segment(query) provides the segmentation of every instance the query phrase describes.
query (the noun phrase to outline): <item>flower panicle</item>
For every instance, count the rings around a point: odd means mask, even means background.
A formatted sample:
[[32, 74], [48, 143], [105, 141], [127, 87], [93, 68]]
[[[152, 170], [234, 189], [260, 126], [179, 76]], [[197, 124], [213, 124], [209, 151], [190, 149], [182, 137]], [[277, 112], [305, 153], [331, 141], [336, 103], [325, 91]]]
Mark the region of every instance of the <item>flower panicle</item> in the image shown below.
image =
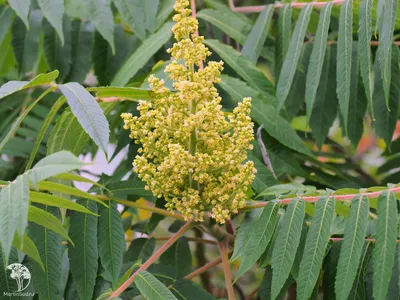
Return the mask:
[[188, 220], [193, 217], [198, 221], [203, 221], [206, 212], [210, 212], [212, 218], [221, 224], [244, 207], [249, 197], [248, 190], [255, 177], [256, 170], [253, 162], [247, 160], [247, 152], [252, 149], [253, 131], [253, 124], [250, 117], [251, 99], [245, 97], [227, 118], [222, 110], [221, 99], [214, 85], [220, 81], [220, 75], [223, 70], [223, 62], [209, 61], [203, 70], [198, 67], [211, 53], [203, 42], [204, 38], [194, 35], [198, 28], [198, 21], [191, 17], [188, 0], [177, 0], [174, 7], [177, 13], [174, 17], [175, 25], [172, 30], [177, 41], [168, 51], [172, 57], [172, 62], [164, 69], [173, 83], [173, 87], [176, 92], [172, 92], [166, 87], [164, 80], [151, 75], [148, 80], [154, 97], [151, 102], [141, 101], [138, 106], [139, 115], [135, 116], [129, 113], [121, 114], [125, 129], [130, 131], [130, 137], [141, 146], [133, 163], [134, 169], [140, 179], [146, 183], [146, 189], [151, 190], [155, 196], [165, 198], [167, 202], [166, 206], [170, 211], [177, 210]]

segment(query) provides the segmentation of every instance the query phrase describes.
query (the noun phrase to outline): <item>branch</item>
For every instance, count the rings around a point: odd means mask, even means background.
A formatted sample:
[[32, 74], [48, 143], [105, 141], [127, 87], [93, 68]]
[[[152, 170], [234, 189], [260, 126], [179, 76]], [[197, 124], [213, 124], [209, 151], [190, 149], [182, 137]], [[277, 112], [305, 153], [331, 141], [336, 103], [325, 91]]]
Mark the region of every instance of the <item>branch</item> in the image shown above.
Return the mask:
[[202, 267], [185, 276], [184, 278], [189, 280], [193, 278], [202, 274], [213, 267], [221, 263], [223, 258], [219, 257], [218, 258], [208, 263]]
[[224, 241], [220, 242], [219, 246], [224, 269], [225, 281], [228, 294], [228, 300], [235, 300], [235, 296], [232, 283], [230, 268], [229, 264], [228, 251], [228, 239], [225, 238]]
[[[200, 238], [194, 237], [186, 237], [187, 240], [193, 242], [205, 244], [215, 245], [219, 244], [217, 242], [212, 240]], [[168, 236], [163, 236], [161, 237], [155, 237], [155, 240], [160, 241], [168, 240], [171, 238]]]
[[[335, 243], [339, 242], [343, 240], [343, 238], [330, 238], [331, 241]], [[364, 240], [370, 242], [372, 243], [375, 243], [376, 241], [376, 239], [375, 239], [368, 238]], [[400, 243], [400, 240], [396, 240], [396, 243]]]
[[108, 300], [110, 300], [117, 297], [123, 292], [131, 285], [135, 278], [140, 272], [145, 270], [152, 264], [170, 247], [189, 229], [192, 227], [193, 223], [193, 219], [190, 219], [185, 225], [180, 228], [178, 232], [177, 232], [158, 250], [143, 264], [137, 269], [133, 275], [120, 286], [117, 290], [112, 293]]
[[[367, 196], [369, 198], [378, 198], [383, 191], [385, 191], [386, 190], [384, 190], [380, 191], [367, 193], [347, 194], [343, 195], [333, 195], [334, 199], [337, 201], [347, 201], [351, 200], [357, 195]], [[244, 210], [252, 209], [261, 208], [267, 205], [270, 201], [263, 201], [265, 202], [260, 202], [246, 206]], [[310, 203], [317, 202], [321, 197], [325, 197], [323, 196], [310, 196], [308, 197], [302, 197], [305, 202], [312, 202]], [[283, 204], [289, 204], [292, 200], [294, 198], [287, 198], [283, 199], [272, 200]], [[391, 188], [387, 190], [388, 191], [394, 193], [400, 193], [400, 187], [394, 187], [396, 188]]]
[[[236, 12], [245, 13], [252, 13], [261, 12], [265, 9], [266, 5], [254, 6], [235, 7], [233, 0], [227, 0], [229, 1], [229, 5], [232, 10]], [[306, 5], [311, 3], [309, 2], [301, 2], [283, 3], [277, 2], [273, 7], [278, 8], [282, 7], [286, 5], [290, 5], [294, 8], [302, 8]], [[343, 4], [346, 0], [333, 0], [335, 1], [321, 2], [312, 2], [311, 4], [315, 7], [322, 7], [326, 5], [327, 3], [332, 2], [333, 5], [339, 5]]]

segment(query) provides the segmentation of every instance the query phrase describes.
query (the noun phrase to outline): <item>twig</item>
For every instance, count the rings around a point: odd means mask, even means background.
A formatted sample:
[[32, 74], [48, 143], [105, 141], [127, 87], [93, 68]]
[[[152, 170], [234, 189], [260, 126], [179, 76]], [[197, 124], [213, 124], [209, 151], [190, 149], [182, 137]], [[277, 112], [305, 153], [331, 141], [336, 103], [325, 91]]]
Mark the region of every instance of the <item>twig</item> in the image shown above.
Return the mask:
[[245, 300], [250, 300], [255, 296], [256, 296], [259, 290], [258, 286], [257, 288], [254, 289], [249, 295], [245, 297]]
[[208, 263], [202, 267], [185, 276], [184, 278], [189, 280], [193, 278], [202, 274], [213, 267], [221, 263], [222, 261], [222, 257], [218, 257], [218, 258]]
[[[367, 196], [369, 198], [375, 198], [379, 197], [382, 192], [387, 191], [394, 193], [400, 193], [400, 187], [394, 187], [396, 188], [392, 188], [385, 190], [375, 192], [365, 193], [350, 194], [340, 195], [333, 195], [334, 199], [337, 201], [347, 201], [351, 200], [357, 195]], [[263, 201], [265, 202], [260, 202], [246, 206], [244, 210], [260, 208], [265, 206], [270, 202], [268, 201]], [[322, 196], [310, 196], [308, 197], [302, 197], [305, 202], [317, 202]], [[287, 198], [283, 199], [272, 200], [283, 204], [289, 204], [292, 200], [294, 198]]]
[[[236, 12], [245, 13], [254, 13], [261, 12], [265, 9], [266, 5], [254, 6], [235, 7], [233, 0], [228, 0], [229, 5], [232, 10]], [[294, 8], [302, 8], [306, 5], [310, 3], [310, 2], [302, 2], [282, 3], [278, 2], [274, 4], [274, 8], [279, 8], [284, 6], [285, 5], [290, 5]], [[333, 0], [335, 1], [319, 2], [312, 2], [311, 3], [314, 7], [322, 7], [326, 5], [327, 3], [332, 2], [333, 5], [339, 5], [343, 4], [346, 0]]]
[[233, 287], [229, 263], [228, 258], [228, 239], [225, 238], [219, 245], [222, 260], [224, 269], [225, 281], [228, 294], [228, 300], [235, 300], [235, 296]]
[[143, 204], [139, 204], [139, 203], [121, 199], [113, 197], [110, 197], [102, 195], [97, 195], [96, 198], [100, 199], [98, 200], [108, 201], [112, 200], [116, 202], [125, 206], [130, 207], [141, 209], [148, 211], [168, 217], [170, 217], [183, 221], [185, 220], [181, 214], [172, 212], [152, 206]]
[[[331, 241], [335, 243], [338, 242], [342, 241], [344, 239], [342, 238], [330, 238]], [[367, 238], [364, 240], [372, 243], [375, 243], [376, 241], [376, 239]], [[400, 240], [396, 240], [396, 243], [400, 243]]]
[[135, 278], [140, 272], [145, 270], [152, 264], [171, 246], [189, 229], [192, 227], [193, 223], [193, 219], [189, 220], [185, 225], [180, 228], [178, 232], [177, 232], [158, 250], [143, 264], [139, 267], [131, 277], [127, 280], [115, 291], [114, 291], [108, 299], [109, 300], [113, 298], [117, 297], [123, 292], [131, 285]]
[[273, 175], [276, 180], [277, 178], [277, 177], [275, 173], [266, 148], [264, 142], [263, 144], [262, 135], [262, 129], [264, 128], [264, 124], [263, 124], [258, 128], [257, 133], [257, 139], [262, 155], [264, 162], [267, 167]]
[[[212, 240], [195, 237], [187, 237], [185, 238], [189, 241], [198, 243], [203, 244], [218, 245], [218, 243], [217, 242]], [[170, 237], [168, 236], [163, 236], [161, 237], [153, 237], [158, 241], [164, 241], [170, 239]]]

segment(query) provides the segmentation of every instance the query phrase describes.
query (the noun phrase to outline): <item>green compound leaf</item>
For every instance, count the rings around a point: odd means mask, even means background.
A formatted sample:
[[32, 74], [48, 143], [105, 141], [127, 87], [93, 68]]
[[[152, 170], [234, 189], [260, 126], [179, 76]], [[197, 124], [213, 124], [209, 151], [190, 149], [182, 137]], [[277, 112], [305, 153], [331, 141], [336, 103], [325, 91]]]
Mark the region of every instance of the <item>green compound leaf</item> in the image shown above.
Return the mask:
[[373, 96], [374, 100], [373, 106], [375, 111], [376, 121], [372, 124], [377, 134], [383, 138], [389, 150], [391, 150], [391, 146], [394, 132], [395, 131], [398, 117], [397, 117], [399, 110], [400, 84], [400, 69], [399, 65], [400, 59], [400, 53], [397, 46], [393, 45], [390, 55], [392, 55], [391, 62], [391, 78], [392, 78], [390, 86], [389, 100], [388, 104], [390, 109], [390, 112], [385, 104], [385, 97], [384, 84], [381, 79], [381, 73], [382, 73], [379, 60], [375, 60], [375, 83]]
[[35, 10], [30, 13], [29, 18], [29, 30], [27, 29], [25, 24], [18, 18], [15, 19], [12, 26], [12, 44], [15, 57], [18, 64], [18, 70], [20, 75], [22, 76], [26, 73], [32, 71], [35, 67], [39, 58], [40, 46], [41, 34], [42, 30], [41, 26], [42, 22], [42, 15], [40, 10]]
[[395, 195], [390, 191], [385, 191], [378, 197], [378, 210], [377, 214], [378, 218], [376, 230], [376, 244], [373, 250], [373, 293], [374, 299], [381, 300], [386, 299], [390, 280], [394, 263], [396, 243], [397, 233], [397, 201]]
[[6, 136], [3, 137], [3, 139], [0, 144], [0, 151], [2, 151], [6, 145], [11, 139], [15, 134], [24, 120], [32, 109], [36, 106], [37, 103], [43, 99], [46, 95], [54, 90], [52, 87], [48, 89], [37, 98], [18, 118], [14, 121], [6, 135]]
[[369, 199], [365, 196], [357, 195], [352, 201], [350, 212], [345, 229], [343, 244], [341, 248], [338, 265], [338, 269], [335, 284], [336, 295], [338, 299], [348, 299], [356, 275], [365, 241], [365, 236], [368, 223], [369, 207]]
[[122, 264], [125, 247], [125, 238], [121, 215], [117, 209], [117, 205], [111, 200], [109, 208], [103, 208], [99, 211], [100, 215], [98, 228], [99, 246], [99, 254], [102, 264], [111, 277], [113, 286], [115, 286], [118, 282], [119, 277]]
[[67, 151], [61, 151], [45, 157], [41, 160], [30, 170], [26, 174], [28, 175], [29, 179], [34, 187], [37, 188], [37, 184], [41, 181], [48, 178], [58, 174], [78, 169], [86, 164], [81, 162], [78, 158], [71, 153]]
[[283, 217], [283, 219], [279, 226], [277, 236], [274, 247], [272, 257], [272, 264], [273, 272], [271, 294], [272, 299], [276, 299], [289, 276], [296, 254], [300, 241], [301, 234], [305, 212], [305, 207], [304, 200], [300, 198], [294, 198], [290, 203]]
[[63, 23], [62, 25], [64, 10], [64, 0], [38, 0], [38, 3], [40, 7], [42, 12], [45, 17], [55, 29], [61, 40], [61, 44], [64, 44], [64, 42]]
[[92, 22], [88, 21], [74, 20], [71, 25], [71, 44], [75, 46], [72, 47], [72, 63], [71, 67], [70, 72], [67, 77], [66, 81], [73, 82], [83, 82], [90, 70], [92, 65], [92, 58], [91, 60], [94, 35], [94, 26]]
[[[31, 205], [29, 207], [28, 219], [29, 221], [37, 224], [56, 233], [67, 240], [74, 245], [73, 241], [69, 237], [67, 232], [57, 217], [56, 217], [52, 214], [48, 212], [47, 211], [48, 206], [42, 206], [40, 207], [45, 207], [45, 209], [41, 209], [35, 206]], [[52, 208], [50, 209], [54, 209], [56, 208]]]
[[276, 64], [275, 69], [276, 79], [279, 80], [283, 62], [286, 56], [290, 41], [291, 36], [292, 18], [292, 7], [289, 3], [279, 8], [279, 9], [276, 39], [276, 47], [275, 56]]
[[137, 276], [134, 281], [137, 287], [140, 292], [146, 299], [159, 300], [178, 300], [167, 287], [162, 284], [159, 280], [147, 271], [142, 271], [137, 274]]
[[372, 10], [373, 0], [362, 0], [360, 4], [359, 27], [359, 48], [360, 70], [364, 85], [371, 113], [372, 118], [375, 119], [372, 99], [372, 95], [371, 72], [371, 49], [370, 44], [372, 33], [372, 23], [371, 14]]
[[48, 130], [48, 129], [58, 112], [64, 104], [66, 100], [65, 97], [60, 97], [53, 105], [50, 110], [43, 122], [42, 126], [35, 141], [33, 150], [32, 151], [25, 169], [25, 171], [28, 171], [31, 167], [34, 161], [35, 157]]
[[19, 175], [15, 181], [7, 185], [0, 191], [0, 243], [4, 253], [4, 259], [7, 261], [15, 234], [18, 231], [19, 236], [23, 236], [27, 224], [29, 201], [29, 190], [28, 179], [26, 175]]
[[[249, 34], [252, 28], [252, 24], [250, 19], [232, 11], [232, 10], [225, 6], [220, 3], [211, 3], [213, 4], [212, 8], [202, 9], [197, 15], [198, 18], [206, 21], [210, 23], [218, 28], [231, 38], [243, 45], [244, 45]], [[211, 1], [207, 1], [208, 3]]]
[[63, 30], [65, 38], [64, 44], [57, 34], [54, 28], [47, 19], [43, 21], [44, 43], [44, 51], [45, 57], [47, 64], [50, 69], [56, 69], [60, 72], [58, 79], [59, 82], [63, 82], [69, 73], [71, 69], [72, 61], [72, 55], [71, 57], [72, 49], [76, 46], [72, 44], [71, 37], [71, 21], [65, 14], [62, 20], [63, 20]]
[[332, 197], [323, 197], [316, 203], [316, 210], [311, 222], [310, 228], [308, 232], [304, 251], [300, 265], [297, 283], [297, 298], [301, 300], [305, 300], [309, 298], [313, 292], [314, 288], [319, 276], [323, 260], [325, 255], [325, 251], [329, 241], [331, 229], [335, 216], [335, 199]]
[[217, 53], [218, 53], [225, 62], [235, 71], [254, 89], [262, 93], [265, 93], [269, 95], [274, 95], [274, 88], [262, 71], [255, 66], [246, 58], [240, 53], [228, 45], [226, 45], [216, 40], [205, 40], [205, 44], [213, 49]]
[[[278, 212], [280, 205], [278, 202], [269, 202], [265, 208], [261, 209], [262, 211], [258, 218], [252, 220], [252, 224], [241, 229], [242, 227], [238, 230], [238, 235], [244, 236], [240, 249], [237, 250], [236, 258], [241, 258], [241, 262], [240, 267], [236, 276], [236, 280], [246, 272], [261, 256], [267, 247], [272, 237], [279, 218], [278, 217]], [[252, 231], [245, 231], [245, 229], [249, 229], [250, 227]]]
[[63, 208], [87, 214], [97, 215], [92, 212], [81, 205], [74, 202], [70, 200], [66, 199], [53, 195], [44, 193], [36, 192], [30, 192], [29, 194], [30, 200], [31, 202], [38, 203], [45, 205]]
[[318, 148], [321, 149], [322, 145], [323, 145], [331, 127], [337, 116], [338, 106], [338, 101], [336, 93], [331, 91], [336, 91], [336, 80], [331, 80], [336, 78], [336, 52], [337, 48], [336, 45], [331, 45], [326, 50], [325, 59], [317, 92], [310, 121], [310, 126]]
[[243, 56], [247, 57], [251, 62], [255, 64], [260, 56], [265, 42], [267, 37], [274, 10], [274, 5], [267, 5], [263, 11], [258, 17], [256, 22], [246, 40], [243, 46], [242, 52]]
[[216, 298], [210, 294], [198, 285], [191, 281], [186, 279], [180, 279], [175, 282], [174, 283], [171, 289], [175, 296], [180, 300], [188, 300], [193, 299], [193, 295], [195, 295], [197, 300], [216, 300]]
[[24, 235], [22, 241], [19, 236], [15, 235], [13, 242], [13, 246], [27, 255], [32, 259], [38, 263], [42, 268], [42, 270], [44, 270], [44, 266], [37, 248], [33, 241], [25, 234]]
[[27, 28], [31, 27], [28, 21], [28, 16], [30, 8], [31, 0], [9, 0], [8, 3], [9, 3], [11, 7], [22, 20]]
[[[73, 279], [80, 299], [85, 300], [89, 300], [93, 299], [93, 294], [96, 281], [98, 266], [98, 242], [97, 231], [98, 221], [97, 217], [92, 215], [73, 212], [71, 215], [70, 228], [69, 230], [71, 239], [74, 239], [75, 246], [69, 246], [68, 255], [70, 262], [70, 267]], [[88, 200], [78, 200], [77, 204], [92, 212], [95, 216], [97, 213], [97, 204]]]
[[[32, 222], [28, 225], [28, 234], [37, 248], [44, 266], [44, 270], [37, 262], [32, 263], [32, 279], [35, 290], [39, 295], [40, 299], [50, 300], [61, 299], [60, 290], [61, 265], [62, 251], [61, 237], [55, 232], [48, 228]], [[38, 206], [41, 208], [34, 207], [35, 210], [43, 212], [40, 215], [45, 219], [47, 223], [56, 222], [63, 228], [58, 218], [59, 212], [57, 208], [49, 208], [45, 206]]]
[[[273, 105], [269, 104], [263, 97], [258, 96], [257, 91], [248, 86], [239, 79], [227, 76], [228, 75], [221, 75], [222, 80], [219, 85], [237, 102], [241, 102], [244, 97], [248, 97], [250, 95], [253, 97], [252, 102], [251, 117], [260, 124], [264, 124], [264, 130], [281, 143], [289, 148], [307, 155], [310, 156], [314, 155], [309, 151], [295, 131], [284, 118], [280, 117], [276, 120], [276, 110]], [[240, 85], [240, 89], [236, 88]]]
[[7, 6], [2, 6], [4, 7], [0, 7], [0, 44], [1, 44], [9, 31], [10, 26], [11, 26], [14, 14], [11, 8]]
[[72, 112], [76, 117], [82, 127], [86, 132], [99, 147], [101, 149], [107, 154], [107, 150], [110, 131], [108, 122], [103, 111], [95, 99], [84, 87], [77, 83], [68, 83], [63, 85], [59, 85], [59, 88], [66, 98]]
[[28, 82], [29, 81], [10, 81], [0, 87], [0, 99], [17, 92], [30, 88], [42, 85], [50, 84], [59, 76], [59, 72], [56, 70], [49, 73], [37, 75], [34, 79]]
[[306, 4], [302, 10], [299, 17], [295, 27], [289, 47], [282, 68], [278, 83], [277, 84], [277, 90], [276, 94], [277, 98], [277, 108], [276, 113], [278, 115], [282, 108], [290, 91], [290, 87], [291, 87], [301, 53], [307, 28], [310, 18], [313, 6], [310, 4]]
[[377, 52], [377, 57], [379, 61], [381, 70], [381, 77], [384, 91], [385, 95], [385, 102], [388, 110], [390, 110], [389, 103], [389, 98], [391, 79], [391, 55], [393, 35], [395, 28], [398, 0], [386, 0], [383, 8], [382, 15], [378, 20], [379, 26], [379, 44]]
[[[8, 259], [5, 258], [4, 253], [0, 247], [0, 283], [1, 289], [0, 291], [3, 293], [11, 293], [16, 290], [17, 290], [17, 282], [9, 276], [10, 272], [7, 268], [7, 266], [13, 263], [19, 263], [19, 260], [17, 248], [12, 247]], [[7, 297], [2, 294], [3, 298], [1, 299], [13, 300], [16, 298], [11, 296]]]
[[[74, 187], [54, 182], [46, 181], [41, 181], [38, 185], [38, 189], [41, 190], [48, 191], [54, 193], [60, 193], [66, 195], [76, 196], [77, 197], [91, 200], [99, 203], [107, 207], [107, 206], [104, 202], [100, 200], [94, 195]], [[61, 176], [61, 177], [57, 175], [53, 177], [58, 178], [64, 179], [65, 177]]]
[[347, 136], [348, 134], [348, 122], [350, 101], [351, 79], [352, 55], [352, 42], [353, 44], [352, 35], [353, 13], [353, 0], [346, 0], [342, 5], [340, 13], [339, 32], [337, 56], [337, 93], [339, 100], [340, 111], [344, 119], [344, 130]]
[[114, 34], [114, 27], [113, 14], [111, 9], [111, 5], [110, 1], [106, 0], [84, 0], [88, 14], [89, 19], [92, 21], [96, 28], [104, 38], [108, 42], [111, 47], [113, 54], [115, 53]]
[[160, 263], [170, 267], [175, 271], [175, 278], [178, 279], [182, 278], [192, 272], [192, 257], [190, 249], [188, 240], [184, 237], [182, 237], [169, 248], [163, 254], [160, 258]]
[[322, 9], [321, 12], [316, 35], [314, 43], [312, 52], [310, 57], [310, 61], [307, 74], [306, 83], [306, 87], [305, 100], [307, 108], [307, 124], [309, 123], [315, 103], [317, 94], [317, 90], [319, 85], [323, 68], [327, 45], [327, 40], [330, 23], [332, 7], [332, 2], [328, 2]]
[[163, 25], [157, 32], [145, 40], [142, 44], [126, 61], [115, 76], [110, 86], [122, 86], [126, 85], [129, 81], [148, 61], [172, 36], [171, 29], [174, 23], [168, 22]]

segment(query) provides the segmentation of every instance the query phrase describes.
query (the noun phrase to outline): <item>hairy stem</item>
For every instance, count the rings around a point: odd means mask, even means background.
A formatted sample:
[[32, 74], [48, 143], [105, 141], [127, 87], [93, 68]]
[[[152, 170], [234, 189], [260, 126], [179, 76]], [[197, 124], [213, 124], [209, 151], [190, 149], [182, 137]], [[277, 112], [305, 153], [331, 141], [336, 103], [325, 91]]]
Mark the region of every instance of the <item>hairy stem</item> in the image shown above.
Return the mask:
[[225, 279], [226, 286], [228, 294], [228, 300], [235, 300], [235, 296], [233, 287], [229, 263], [228, 252], [228, 239], [224, 239], [219, 245], [222, 260], [223, 264]]
[[139, 267], [131, 277], [127, 280], [115, 291], [114, 291], [108, 299], [109, 300], [115, 297], [117, 297], [123, 292], [131, 285], [138, 273], [145, 270], [152, 264], [170, 247], [189, 229], [192, 227], [193, 223], [193, 219], [191, 219], [183, 226], [159, 249], [143, 264]]

